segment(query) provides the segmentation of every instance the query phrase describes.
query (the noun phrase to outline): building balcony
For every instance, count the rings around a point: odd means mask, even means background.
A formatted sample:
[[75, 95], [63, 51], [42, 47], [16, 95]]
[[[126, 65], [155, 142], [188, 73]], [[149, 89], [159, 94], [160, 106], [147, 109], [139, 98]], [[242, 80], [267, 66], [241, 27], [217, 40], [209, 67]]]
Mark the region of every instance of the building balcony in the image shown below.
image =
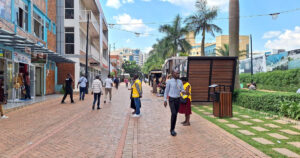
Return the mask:
[[88, 25], [90, 25], [89, 29], [90, 27], [89, 33], [91, 37], [96, 38], [94, 37], [99, 37], [100, 33], [100, 25], [98, 21], [91, 10], [81, 10], [80, 13], [80, 17], [79, 15], [80, 21], [80, 25], [86, 32], [87, 30], [87, 23], [88, 19], [87, 17], [89, 13], [89, 20], [90, 24]]

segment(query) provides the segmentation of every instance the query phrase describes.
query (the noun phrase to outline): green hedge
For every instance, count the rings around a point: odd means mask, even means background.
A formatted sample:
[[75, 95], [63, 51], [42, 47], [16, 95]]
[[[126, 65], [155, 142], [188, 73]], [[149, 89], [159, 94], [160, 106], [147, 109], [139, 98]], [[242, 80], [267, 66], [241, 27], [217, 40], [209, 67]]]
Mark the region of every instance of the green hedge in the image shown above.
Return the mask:
[[[293, 102], [299, 104], [300, 102], [300, 94], [287, 92], [273, 92], [275, 93], [269, 92], [253, 91], [245, 90], [236, 90], [234, 94], [234, 99], [235, 103], [246, 108], [257, 110], [265, 111], [274, 112], [280, 115], [282, 111], [281, 108], [283, 102]], [[283, 113], [281, 114], [287, 116], [285, 115], [287, 114]], [[300, 110], [299, 113], [300, 115]]]
[[[270, 72], [254, 74], [253, 77], [253, 81], [256, 82], [258, 89], [262, 89], [278, 91], [295, 92], [300, 88], [300, 69], [293, 69], [291, 70], [279, 70]], [[240, 74], [240, 82], [246, 86], [246, 84], [251, 82], [251, 74]]]

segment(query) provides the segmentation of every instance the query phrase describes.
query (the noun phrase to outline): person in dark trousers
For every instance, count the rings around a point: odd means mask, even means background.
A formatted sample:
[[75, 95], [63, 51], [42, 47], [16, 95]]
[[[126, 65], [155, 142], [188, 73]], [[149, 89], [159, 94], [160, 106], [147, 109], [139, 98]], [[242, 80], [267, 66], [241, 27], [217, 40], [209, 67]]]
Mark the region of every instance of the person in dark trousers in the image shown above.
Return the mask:
[[3, 104], [6, 104], [7, 102], [7, 98], [4, 92], [4, 85], [3, 81], [4, 83], [3, 79], [0, 79], [0, 119], [7, 119], [8, 117], [4, 115]]
[[79, 101], [80, 100], [84, 100], [85, 95], [87, 86], [87, 82], [88, 82], [86, 77], [83, 75], [82, 76], [79, 80], [77, 85], [77, 89], [79, 85], [80, 95]]
[[65, 81], [65, 93], [63, 98], [61, 102], [62, 104], [66, 103], [64, 101], [68, 94], [70, 95], [71, 103], [74, 103], [73, 96], [73, 87], [72, 89], [73, 81], [72, 76], [71, 74], [67, 74], [67, 77]]
[[119, 83], [119, 79], [116, 77], [114, 81], [116, 88], [117, 89], [118, 89]]
[[177, 120], [177, 116], [180, 105], [180, 95], [181, 93], [185, 93], [183, 86], [183, 84], [181, 80], [179, 80], [179, 73], [177, 70], [173, 70], [172, 75], [172, 79], [168, 81], [166, 87], [164, 95], [164, 105], [166, 108], [167, 104], [167, 99], [169, 95], [169, 104], [171, 112], [171, 125], [170, 132], [172, 136], [176, 136], [177, 134], [175, 131], [176, 122]]
[[26, 94], [25, 95], [25, 99], [31, 99], [30, 88], [30, 81], [29, 74], [26, 72], [24, 76], [24, 82]]
[[99, 76], [96, 76], [96, 77], [92, 84], [92, 94], [94, 95], [94, 99], [92, 108], [94, 111], [96, 100], [97, 102], [97, 108], [99, 111], [100, 107], [100, 97], [102, 93], [102, 83]]

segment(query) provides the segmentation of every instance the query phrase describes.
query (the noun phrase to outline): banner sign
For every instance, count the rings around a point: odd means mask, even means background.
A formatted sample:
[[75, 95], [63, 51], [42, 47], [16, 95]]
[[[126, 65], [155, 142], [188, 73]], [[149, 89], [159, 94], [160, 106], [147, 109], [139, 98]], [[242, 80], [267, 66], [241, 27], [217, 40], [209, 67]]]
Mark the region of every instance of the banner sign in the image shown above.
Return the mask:
[[48, 63], [47, 62], [47, 54], [40, 53], [34, 54], [36, 53], [32, 53], [31, 56], [31, 63], [44, 64]]
[[23, 63], [26, 64], [30, 64], [31, 62], [30, 57], [23, 54], [22, 54], [15, 52], [14, 53], [14, 61], [17, 62]]

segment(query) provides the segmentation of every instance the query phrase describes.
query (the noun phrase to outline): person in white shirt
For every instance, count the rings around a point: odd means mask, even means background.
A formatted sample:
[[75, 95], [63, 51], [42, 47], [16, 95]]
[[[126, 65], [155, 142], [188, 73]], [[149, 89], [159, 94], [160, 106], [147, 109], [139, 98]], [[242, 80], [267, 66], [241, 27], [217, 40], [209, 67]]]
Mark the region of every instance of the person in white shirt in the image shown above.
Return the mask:
[[113, 82], [110, 75], [109, 74], [107, 79], [105, 79], [105, 94], [104, 103], [106, 103], [106, 101], [108, 93], [109, 93], [110, 102], [111, 102], [112, 96], [112, 92]]
[[96, 100], [97, 102], [97, 108], [98, 110], [101, 109], [100, 106], [100, 97], [102, 93], [102, 83], [99, 76], [96, 76], [96, 77], [92, 84], [92, 93], [94, 96], [93, 106], [92, 108], [94, 111]]
[[86, 91], [87, 83], [88, 82], [86, 77], [83, 75], [82, 76], [79, 80], [77, 85], [77, 89], [80, 84], [79, 91], [80, 89], [80, 98], [78, 99], [83, 100], [84, 100], [85, 95]]

